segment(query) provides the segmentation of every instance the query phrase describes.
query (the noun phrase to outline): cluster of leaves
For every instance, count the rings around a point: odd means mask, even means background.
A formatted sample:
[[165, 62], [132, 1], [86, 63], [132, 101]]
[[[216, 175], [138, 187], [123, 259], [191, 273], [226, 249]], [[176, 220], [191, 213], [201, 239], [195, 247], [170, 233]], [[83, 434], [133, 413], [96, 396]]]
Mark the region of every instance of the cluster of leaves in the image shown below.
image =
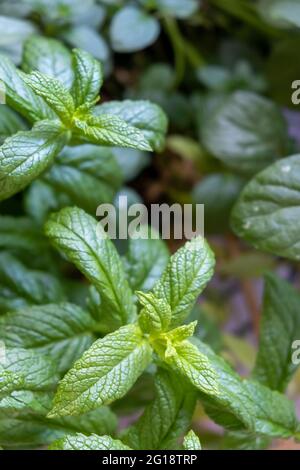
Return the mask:
[[[233, 339], [220, 333], [195, 303], [215, 273], [214, 253], [204, 238], [196, 237], [171, 255], [165, 243], [156, 236], [129, 240], [126, 246], [111, 241], [92, 215], [100, 203], [117, 202], [117, 195], [124, 191], [135, 203], [141, 196], [123, 184], [135, 179], [150, 160], [150, 152], [161, 153], [159, 169], [152, 163], [168, 202], [197, 202], [205, 204], [206, 229], [210, 233], [237, 235], [258, 250], [294, 261], [300, 260], [299, 225], [300, 192], [299, 135], [293, 135], [282, 106], [291, 106], [291, 84], [300, 72], [296, 55], [299, 42], [299, 2], [290, 0], [201, 0], [54, 0], [3, 0], [0, 5], [0, 25], [5, 33], [0, 41], [0, 79], [7, 105], [0, 105], [0, 346], [5, 345], [5, 361], [0, 354], [0, 446], [6, 449], [48, 447], [54, 450], [121, 449], [201, 449], [199, 438], [191, 428], [201, 404], [206, 415], [225, 429], [217, 444], [227, 448], [259, 449], [268, 447], [275, 438], [300, 440], [300, 427], [294, 403], [286, 394], [297, 368], [291, 357], [293, 342], [300, 339], [299, 294], [291, 284], [272, 273], [265, 274], [258, 351], [246, 379], [234, 370], [232, 357], [224, 359], [223, 343]], [[245, 271], [264, 271], [265, 255], [251, 250], [248, 254], [216, 266], [217, 274], [245, 276]], [[207, 297], [217, 304], [222, 296], [217, 285], [206, 289]], [[125, 414], [140, 417], [120, 430], [119, 418]], [[184, 180], [187, 165], [192, 165], [192, 185]], [[175, 175], [169, 176], [178, 155], [180, 163]], [[284, 264], [297, 276], [297, 265]], [[166, 138], [168, 118], [170, 122], [170, 135]]]
[[[259, 446], [274, 437], [299, 437], [299, 426], [292, 403], [282, 393], [295, 370], [290, 365], [290, 343], [299, 333], [300, 325], [297, 312], [300, 295], [275, 276], [268, 276], [266, 284], [260, 347], [252, 379], [242, 380], [224, 360], [194, 334], [196, 323], [188, 321], [193, 305], [213, 274], [214, 256], [203, 238], [194, 238], [170, 257], [164, 244], [160, 239], [130, 240], [129, 250], [122, 259], [113, 244], [96, 220], [81, 209], [66, 208], [50, 216], [44, 231], [55, 247], [84, 274], [91, 284], [88, 303], [85, 308], [62, 300], [63, 294], [53, 279], [44, 280], [44, 274], [28, 271], [25, 276], [19, 263], [3, 255], [3, 289], [18, 289], [19, 303], [17, 310], [3, 315], [0, 319], [0, 338], [7, 345], [7, 361], [2, 367], [0, 414], [0, 433], [2, 445], [9, 447], [36, 446], [54, 441], [50, 449], [161, 449], [178, 448], [179, 440], [188, 428], [198, 398], [213, 419], [230, 431], [228, 438]], [[130, 402], [130, 392], [138, 378], [143, 374], [149, 375], [155, 384], [154, 397], [146, 407], [141, 417], [120, 435], [116, 434], [114, 410], [106, 407], [125, 397]], [[183, 441], [186, 448], [199, 448], [200, 444], [189, 436]], [[280, 325], [285, 324], [285, 330], [277, 341]], [[20, 278], [19, 284], [14, 285], [17, 272]], [[275, 357], [270, 364], [269, 354]]]

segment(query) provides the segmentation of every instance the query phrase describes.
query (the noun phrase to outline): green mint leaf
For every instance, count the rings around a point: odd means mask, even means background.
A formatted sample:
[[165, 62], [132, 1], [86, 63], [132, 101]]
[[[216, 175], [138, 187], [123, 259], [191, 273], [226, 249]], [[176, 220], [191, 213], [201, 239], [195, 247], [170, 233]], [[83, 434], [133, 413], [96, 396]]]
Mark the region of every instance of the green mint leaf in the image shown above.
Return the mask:
[[0, 255], [0, 312], [4, 313], [9, 310], [13, 310], [36, 304], [42, 304], [54, 301], [59, 301], [63, 299], [63, 294], [60, 284], [51, 274], [27, 269], [22, 263], [8, 253], [1, 252]]
[[[128, 242], [128, 250], [123, 260], [124, 265], [128, 280], [130, 285], [133, 290], [141, 290], [146, 292], [152, 289], [157, 281], [161, 276], [167, 266], [170, 256], [169, 251], [164, 241], [158, 239], [150, 238], [144, 239], [136, 239], [130, 238]], [[154, 231], [145, 226], [145, 232], [150, 231]]]
[[[4, 379], [1, 383], [0, 393], [3, 395], [3, 390], [6, 395], [18, 390], [41, 391], [45, 391], [51, 389], [56, 386], [58, 379], [54, 362], [48, 358], [33, 351], [16, 348], [8, 349], [7, 347], [6, 352], [5, 361], [1, 361], [0, 366], [0, 372]], [[17, 378], [18, 384], [14, 383]]]
[[219, 424], [230, 430], [249, 431], [253, 434], [263, 435], [271, 437], [279, 437], [286, 438], [295, 436], [298, 431], [299, 424], [296, 417], [293, 403], [280, 393], [275, 392], [255, 381], [243, 380], [229, 365], [224, 359], [217, 355], [206, 345], [198, 339], [192, 339], [199, 350], [206, 355], [216, 371], [218, 375], [220, 394], [213, 396], [201, 394], [201, 400], [209, 416]]
[[147, 333], [155, 332], [159, 332], [167, 329], [170, 323], [172, 315], [171, 308], [164, 300], [157, 298], [151, 293], [136, 292], [139, 301], [142, 306], [142, 309], [139, 315], [139, 324], [142, 330]]
[[92, 333], [95, 323], [89, 314], [75, 305], [66, 303], [58, 304], [52, 304], [18, 310], [17, 312], [9, 313], [0, 318], [0, 340], [4, 341], [6, 346], [10, 348], [18, 347], [24, 349], [33, 349], [48, 356], [53, 358], [60, 372], [66, 372], [83, 353], [84, 351], [90, 347], [94, 339]]
[[[52, 443], [55, 439], [61, 439], [67, 435], [75, 435], [80, 432], [88, 436], [94, 433], [100, 435], [114, 433], [117, 426], [116, 417], [107, 407], [103, 407], [80, 416], [72, 417], [74, 416], [48, 420], [45, 416], [49, 407], [49, 395], [45, 396], [45, 392], [33, 392], [15, 392], [11, 395], [15, 397], [14, 402], [25, 406], [16, 412], [12, 413], [10, 409], [0, 409], [0, 441], [3, 446], [10, 449], [21, 448], [34, 448]], [[32, 396], [30, 404], [30, 396], [24, 397], [25, 394], [31, 393]]]
[[166, 115], [159, 106], [148, 101], [143, 100], [139, 101], [123, 100], [125, 101], [112, 101], [95, 107], [94, 114], [98, 116], [105, 115], [113, 115], [117, 116], [130, 125], [140, 130], [153, 149], [153, 150], [158, 152], [163, 150], [165, 143], [165, 138], [168, 126], [168, 121]]
[[55, 117], [55, 115], [52, 110], [48, 106], [44, 100], [37, 96], [23, 80], [23, 74], [17, 70], [13, 63], [4, 55], [0, 55], [0, 80], [4, 83], [6, 96], [7, 104], [17, 111], [23, 116], [33, 122], [45, 119], [51, 119]]
[[27, 74], [36, 71], [51, 77], [58, 79], [67, 89], [71, 88], [73, 81], [72, 59], [69, 51], [63, 44], [58, 41], [40, 36], [32, 36], [26, 41], [23, 52], [22, 68]]
[[185, 450], [201, 450], [201, 444], [199, 439], [197, 435], [192, 430], [184, 437], [183, 446]]
[[116, 440], [108, 436], [100, 436], [94, 435], [86, 436], [82, 434], [77, 434], [73, 436], [68, 436], [53, 443], [49, 448], [49, 450], [100, 450], [130, 450], [130, 448], [124, 445], [120, 440]]
[[80, 136], [92, 143], [102, 145], [126, 147], [138, 149], [146, 151], [151, 151], [152, 149], [149, 144], [144, 135], [140, 130], [128, 124], [123, 120], [116, 116], [103, 114], [99, 116], [87, 116], [84, 121], [77, 119], [74, 120], [75, 129]]
[[38, 228], [29, 217], [17, 217], [0, 215], [0, 249], [10, 250], [16, 253], [20, 254], [20, 253], [28, 255], [31, 257], [38, 252], [41, 253], [46, 250], [47, 239], [42, 236]]
[[191, 338], [194, 334], [195, 329], [197, 325], [197, 321], [192, 322], [186, 325], [183, 325], [172, 330], [167, 333], [167, 337], [171, 342], [172, 343], [180, 342], [186, 339]]
[[26, 130], [26, 126], [24, 122], [19, 115], [12, 110], [12, 109], [5, 105], [1, 105], [0, 108], [0, 145], [4, 144], [5, 139], [11, 136], [19, 131]]
[[79, 146], [65, 148], [61, 154], [55, 159], [55, 163], [48, 172], [43, 175], [43, 179], [47, 182], [54, 188], [68, 195], [72, 202], [91, 213], [95, 213], [99, 204], [112, 202], [117, 190], [120, 188], [122, 180], [120, 169], [113, 154], [110, 149], [100, 147], [86, 144]]
[[161, 278], [154, 287], [153, 292], [155, 296], [162, 299], [171, 306], [172, 314], [172, 318], [171, 327], [181, 324], [190, 312], [198, 297], [205, 287], [213, 274], [214, 262], [214, 256], [208, 245], [202, 237], [196, 237], [187, 243], [172, 256]]
[[124, 396], [130, 389], [151, 361], [152, 349], [144, 338], [139, 328], [135, 325], [128, 325], [96, 341], [74, 365], [61, 382], [54, 400], [54, 406], [48, 417], [80, 414], [112, 402]]
[[22, 77], [29, 87], [33, 90], [35, 94], [43, 98], [45, 101], [61, 120], [67, 124], [71, 123], [75, 110], [75, 104], [71, 95], [66, 87], [57, 79], [45, 74], [35, 71], [29, 75], [23, 74]]
[[259, 249], [287, 258], [296, 260], [300, 258], [300, 248], [298, 238], [299, 230], [300, 184], [300, 155], [295, 155], [277, 162], [258, 174], [247, 184], [233, 210], [231, 223], [234, 231], [240, 236]]
[[75, 208], [67, 208], [50, 217], [49, 221], [46, 224], [46, 233], [56, 247], [64, 253], [89, 280], [97, 289], [101, 297], [101, 313], [112, 329], [128, 323], [134, 319], [136, 310], [133, 300], [133, 296], [126, 279], [125, 274], [121, 260], [112, 242], [105, 233], [101, 225], [97, 223], [95, 219], [87, 214], [82, 210]]
[[26, 213], [35, 221], [38, 226], [42, 226], [45, 222], [51, 212], [59, 210], [62, 207], [66, 205], [70, 205], [70, 201], [66, 195], [59, 192], [56, 189], [45, 182], [45, 176], [48, 172], [43, 175], [43, 180], [41, 179], [35, 180], [28, 188], [24, 196], [24, 205]]
[[295, 0], [260, 0], [258, 3], [258, 10], [261, 14], [264, 19], [275, 26], [283, 28], [290, 29], [295, 27], [300, 28], [299, 13], [299, 3]]
[[268, 274], [265, 278], [265, 283], [261, 322], [259, 348], [255, 368], [253, 372], [256, 379], [263, 384], [274, 390], [284, 391], [292, 375], [298, 367], [293, 363], [292, 358], [293, 351], [292, 346], [294, 340], [300, 339], [300, 325], [299, 308], [300, 298], [299, 294], [291, 285], [272, 274]]
[[31, 131], [19, 132], [13, 136], [8, 138], [0, 148], [0, 200], [6, 199], [15, 194], [23, 189], [38, 176], [49, 167], [55, 157], [60, 151], [66, 143], [66, 136], [57, 121], [40, 121]]
[[156, 375], [155, 380], [155, 395], [154, 399], [146, 408], [143, 414], [135, 424], [128, 429], [123, 438], [124, 442], [134, 449], [150, 450], [153, 449], [170, 449], [178, 447], [178, 440], [190, 425], [190, 421], [196, 404], [195, 393], [190, 386], [181, 380], [179, 381], [177, 375], [161, 369]]
[[134, 6], [126, 6], [120, 9], [113, 17], [110, 27], [110, 38], [114, 51], [119, 52], [134, 52], [146, 48], [155, 42], [159, 35], [160, 31], [160, 26], [158, 20], [154, 17], [151, 16], [141, 9]]
[[[209, 395], [218, 395], [220, 392], [218, 380], [218, 375], [206, 355], [202, 354], [194, 345], [187, 340], [172, 343], [167, 341], [167, 347], [156, 348], [154, 342], [153, 346], [163, 361], [171, 367], [175, 372], [180, 374], [187, 378], [196, 388]], [[167, 334], [166, 339], [168, 340]]]
[[278, 107], [267, 99], [248, 91], [238, 91], [226, 98], [220, 107], [208, 114], [208, 118], [202, 123], [201, 132], [204, 145], [213, 155], [232, 169], [244, 174], [253, 174], [267, 166], [285, 154], [288, 142], [287, 127], [284, 119]]
[[101, 64], [91, 54], [79, 49], [75, 49], [73, 52], [73, 66], [75, 73], [75, 78], [72, 89], [72, 93], [76, 107], [84, 105], [93, 105], [98, 97], [103, 81], [103, 76]]

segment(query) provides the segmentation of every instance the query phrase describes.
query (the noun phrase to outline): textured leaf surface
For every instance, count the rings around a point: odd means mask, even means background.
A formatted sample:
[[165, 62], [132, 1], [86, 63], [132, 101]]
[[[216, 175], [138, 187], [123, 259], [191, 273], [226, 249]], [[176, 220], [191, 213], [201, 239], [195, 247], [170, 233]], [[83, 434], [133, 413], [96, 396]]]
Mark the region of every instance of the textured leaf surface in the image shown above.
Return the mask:
[[295, 436], [299, 431], [299, 424], [296, 417], [293, 403], [287, 399], [284, 395], [273, 391], [257, 382], [248, 380], [243, 381], [239, 375], [235, 373], [226, 361], [212, 352], [209, 347], [199, 340], [193, 339], [194, 343], [197, 344], [198, 349], [208, 356], [209, 359], [215, 369], [218, 376], [220, 393], [219, 395], [211, 396], [201, 394], [201, 399], [209, 416], [219, 424], [229, 429], [238, 431], [247, 430], [255, 434], [276, 437], [286, 438]]
[[299, 237], [300, 223], [300, 155], [295, 155], [277, 162], [257, 175], [247, 184], [234, 208], [232, 215], [232, 227], [237, 234], [259, 249], [284, 257], [296, 260], [300, 258], [300, 241]]
[[20, 132], [8, 138], [0, 148], [0, 200], [5, 199], [15, 194], [26, 187], [29, 183], [47, 169], [55, 157], [63, 147], [65, 143], [65, 137], [59, 125], [54, 121], [47, 122], [47, 125], [43, 120], [43, 126], [37, 125], [30, 131]]
[[163, 300], [157, 298], [151, 293], [136, 292], [139, 301], [142, 306], [142, 309], [139, 315], [139, 323], [143, 331], [150, 333], [153, 331], [159, 332], [167, 329], [170, 323], [172, 315], [171, 309], [169, 305]]
[[9, 254], [1, 252], [0, 255], [0, 312], [4, 313], [10, 310], [15, 310], [30, 305], [47, 303], [53, 301], [60, 301], [63, 297], [62, 289], [59, 283], [51, 274], [27, 269], [24, 265], [15, 258]]
[[66, 372], [73, 364], [93, 342], [92, 330], [95, 325], [90, 315], [79, 307], [71, 304], [64, 303], [62, 304], [53, 304], [19, 310], [13, 313], [9, 313], [0, 318], [0, 339], [4, 341], [7, 347], [13, 348], [17, 347], [25, 349], [34, 349], [53, 358], [60, 372]]
[[111, 240], [109, 240], [103, 230], [102, 226], [94, 219], [82, 210], [75, 208], [66, 208], [51, 217], [46, 226], [46, 233], [56, 247], [61, 250], [94, 285], [97, 289], [101, 296], [102, 313], [113, 329], [132, 320], [135, 314], [135, 307], [133, 303], [132, 293], [127, 282], [121, 260]]
[[292, 357], [293, 350], [292, 345], [295, 340], [299, 339], [300, 335], [300, 319], [299, 312], [300, 298], [299, 294], [291, 285], [272, 274], [268, 274], [265, 278], [265, 283], [261, 323], [259, 348], [254, 373], [254, 377], [260, 382], [274, 390], [283, 391], [286, 387], [290, 378], [297, 368], [297, 364], [293, 364]]
[[146, 408], [143, 414], [139, 419], [128, 431], [125, 435], [124, 441], [131, 447], [135, 449], [149, 450], [154, 449], [169, 449], [178, 447], [178, 440], [187, 429], [194, 410], [196, 401], [194, 391], [184, 382], [178, 380], [178, 376], [164, 370], [160, 370], [156, 376], [155, 381], [155, 395], [154, 399]]
[[55, 115], [51, 109], [47, 105], [44, 100], [37, 96], [23, 80], [21, 74], [7, 57], [3, 55], [0, 55], [0, 79], [5, 85], [5, 89], [7, 104], [24, 116], [34, 122], [43, 119], [52, 119]]
[[5, 355], [5, 361], [0, 362], [0, 371], [2, 379], [0, 385], [0, 393], [2, 396], [18, 390], [40, 391], [52, 389], [58, 381], [55, 364], [47, 357], [36, 353], [32, 351], [16, 348], [8, 349], [7, 347]]
[[195, 433], [192, 430], [184, 437], [183, 446], [185, 450], [201, 450], [201, 446], [199, 438], [197, 437]]
[[53, 78], [57, 79], [61, 82], [68, 88], [70, 88], [73, 82], [73, 75], [71, 54], [65, 46], [58, 41], [40, 36], [33, 36], [26, 41], [23, 53], [23, 57], [22, 68], [26, 73], [30, 73], [34, 71], [38, 71]]
[[144, 135], [140, 130], [128, 124], [124, 120], [119, 117], [111, 115], [101, 114], [103, 115], [87, 117], [84, 122], [76, 118], [74, 122], [78, 134], [90, 142], [95, 144], [112, 146], [116, 146], [140, 149], [140, 150], [151, 151], [152, 149], [149, 144]]
[[52, 187], [68, 195], [72, 202], [91, 213], [95, 213], [96, 209], [101, 203], [111, 203], [117, 190], [121, 186], [122, 176], [118, 165], [115, 158], [110, 149], [100, 147], [86, 144], [79, 146], [66, 148], [56, 159], [54, 164], [48, 172], [44, 174], [44, 180], [48, 182]]
[[212, 365], [206, 355], [202, 354], [193, 344], [186, 340], [175, 343], [172, 344], [172, 351], [170, 354], [167, 348], [163, 360], [177, 373], [179, 373], [186, 377], [196, 388], [210, 395], [218, 395], [220, 392], [218, 381], [218, 376]]
[[277, 106], [270, 101], [253, 93], [239, 90], [227, 98], [219, 107], [209, 114], [202, 126], [201, 133], [205, 147], [216, 157], [229, 167], [242, 173], [252, 174], [264, 168], [286, 153], [288, 139], [286, 125], [283, 117]]
[[97, 116], [106, 115], [116, 115], [130, 125], [140, 130], [155, 151], [160, 151], [163, 149], [165, 141], [165, 135], [167, 131], [168, 124], [167, 117], [159, 106], [148, 101], [137, 101], [126, 100], [122, 101], [112, 101], [96, 107], [94, 112]]
[[72, 93], [76, 107], [84, 104], [91, 103], [98, 97], [103, 80], [102, 68], [100, 62], [93, 58], [93, 56], [86, 52], [78, 49], [73, 51], [73, 65], [75, 72], [75, 80], [72, 89]]
[[67, 436], [64, 438], [53, 443], [49, 448], [51, 450], [130, 450], [130, 448], [124, 445], [120, 440], [116, 440], [108, 436], [98, 436], [96, 435], [86, 436], [82, 434], [78, 434], [74, 436]]
[[214, 265], [214, 256], [208, 245], [202, 237], [197, 237], [188, 242], [172, 256], [161, 278], [154, 287], [153, 291], [156, 296], [163, 299], [171, 306], [172, 314], [172, 321], [171, 326], [176, 326], [181, 323], [186, 318], [199, 295], [203, 290], [212, 276]]
[[95, 342], [89, 350], [85, 352], [81, 359], [77, 361], [61, 382], [54, 400], [54, 406], [50, 414], [50, 417], [80, 414], [112, 402], [124, 396], [151, 361], [152, 350], [147, 342], [143, 337], [139, 328], [134, 325], [128, 325]]
[[72, 118], [75, 111], [75, 106], [72, 97], [65, 86], [57, 79], [45, 74], [36, 71], [31, 73], [30, 75], [23, 74], [23, 79], [34, 92], [34, 93], [43, 98], [54, 112], [64, 121], [69, 122]]

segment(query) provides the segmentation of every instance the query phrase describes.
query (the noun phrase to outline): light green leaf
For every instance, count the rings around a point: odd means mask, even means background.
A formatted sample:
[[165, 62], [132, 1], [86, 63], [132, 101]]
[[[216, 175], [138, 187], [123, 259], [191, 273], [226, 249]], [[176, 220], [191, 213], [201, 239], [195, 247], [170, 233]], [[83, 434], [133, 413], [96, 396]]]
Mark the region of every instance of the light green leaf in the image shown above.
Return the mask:
[[139, 301], [142, 306], [142, 309], [139, 315], [139, 324], [141, 327], [141, 329], [147, 333], [155, 332], [159, 332], [167, 329], [170, 323], [172, 315], [171, 309], [169, 305], [163, 300], [156, 297], [151, 293], [136, 292]]
[[26, 130], [26, 126], [24, 122], [17, 113], [15, 113], [12, 109], [5, 105], [1, 105], [0, 108], [0, 145], [2, 145], [6, 138], [7, 138], [21, 130]]
[[167, 348], [156, 349], [162, 360], [172, 368], [175, 372], [180, 374], [187, 378], [197, 389], [209, 395], [217, 395], [222, 392], [219, 387], [217, 374], [206, 355], [202, 354], [190, 341], [186, 340], [167, 344]]
[[139, 329], [136, 325], [128, 325], [96, 341], [88, 351], [78, 360], [60, 383], [54, 402], [54, 406], [48, 417], [53, 417], [80, 414], [112, 402], [124, 396], [130, 389], [151, 361], [152, 352], [151, 348]]
[[171, 306], [172, 314], [172, 318], [171, 327], [181, 324], [190, 312], [198, 297], [205, 287], [212, 276], [214, 265], [214, 255], [205, 240], [201, 237], [197, 237], [188, 242], [171, 257], [170, 261], [161, 278], [155, 285], [153, 291], [156, 297], [162, 298], [167, 303]]
[[154, 17], [151, 16], [144, 11], [134, 6], [125, 6], [116, 13], [113, 18], [110, 27], [110, 38], [114, 51], [123, 53], [130, 52], [134, 52], [146, 48], [155, 42], [159, 35], [160, 31], [160, 26], [158, 20]]
[[201, 450], [201, 444], [199, 439], [197, 435], [192, 430], [184, 437], [183, 446], [185, 450]]
[[6, 199], [15, 194], [23, 189], [33, 180], [49, 167], [55, 157], [60, 151], [66, 143], [66, 134], [64, 134], [58, 122], [54, 121], [42, 121], [38, 124], [30, 131], [20, 132], [8, 138], [0, 148], [0, 200]]
[[109, 326], [114, 329], [133, 320], [135, 316], [135, 307], [133, 302], [132, 293], [127, 282], [121, 260], [112, 241], [108, 238], [103, 229], [101, 223], [97, 224], [96, 220], [78, 208], [67, 208], [50, 217], [46, 225], [46, 233], [54, 245], [66, 255], [89, 280], [97, 289], [101, 296], [101, 305], [103, 309], [102, 313]]
[[38, 71], [53, 78], [57, 79], [69, 89], [73, 82], [73, 75], [71, 54], [64, 45], [55, 39], [45, 38], [41, 36], [31, 36], [26, 42], [24, 47], [23, 56], [22, 69], [27, 73]]
[[178, 376], [162, 369], [160, 369], [155, 377], [155, 396], [151, 403], [146, 407], [144, 413], [135, 424], [128, 429], [123, 438], [124, 442], [134, 449], [148, 450], [157, 449], [170, 449], [178, 447], [178, 440], [187, 429], [190, 423], [196, 402], [196, 398], [195, 393], [189, 385], [182, 380], [178, 381]]
[[86, 117], [84, 121], [78, 119], [74, 119], [75, 128], [79, 136], [91, 143], [102, 145], [115, 146], [134, 148], [147, 151], [151, 151], [152, 149], [143, 133], [138, 129], [128, 124], [123, 120], [116, 116], [103, 114], [98, 116], [92, 116]]
[[68, 198], [65, 194], [60, 193], [44, 181], [45, 178], [34, 181], [31, 185], [30, 185], [24, 196], [24, 206], [27, 214], [40, 226], [44, 225], [45, 222], [51, 212], [56, 211], [65, 206], [69, 206], [70, 202]]
[[54, 362], [48, 358], [33, 351], [16, 348], [6, 348], [5, 353], [5, 360], [0, 362], [0, 371], [1, 377], [5, 379], [1, 381], [1, 387], [0, 392], [2, 397], [18, 390], [41, 391], [51, 390], [56, 386], [58, 379]]
[[61, 154], [56, 158], [55, 163], [48, 172], [44, 174], [44, 180], [48, 182], [54, 188], [68, 195], [71, 201], [91, 213], [95, 213], [96, 209], [100, 204], [112, 202], [116, 192], [121, 185], [122, 177], [119, 167], [110, 149], [100, 147], [86, 144], [79, 146], [65, 148]]
[[63, 296], [62, 290], [59, 282], [50, 274], [38, 271], [29, 270], [20, 262], [8, 253], [1, 252], [0, 255], [0, 312], [4, 313], [10, 310], [14, 310], [31, 305], [48, 303], [52, 301], [58, 301], [62, 300]]
[[257, 175], [246, 186], [233, 210], [231, 223], [234, 231], [242, 238], [261, 250], [291, 259], [300, 260], [300, 243], [299, 238], [300, 222], [300, 155], [295, 155], [275, 163]]
[[[0, 441], [3, 446], [10, 449], [21, 448], [34, 448], [47, 445], [56, 439], [60, 439], [67, 435], [72, 435], [80, 432], [87, 435], [95, 433], [100, 435], [115, 432], [117, 422], [116, 417], [107, 407], [103, 407], [80, 416], [72, 417], [74, 416], [48, 420], [45, 416], [49, 407], [49, 395], [47, 398], [48, 402], [44, 403], [45, 392], [27, 392], [15, 392], [12, 394], [15, 398], [15, 402], [26, 406], [21, 408], [18, 413], [13, 413], [8, 409], [6, 410], [0, 409]], [[24, 393], [31, 394], [32, 398], [31, 404], [29, 401], [30, 397], [27, 398], [27, 406], [24, 400]], [[19, 403], [23, 396], [23, 402]], [[27, 409], [29, 405], [32, 409]]]
[[56, 116], [43, 99], [37, 96], [23, 80], [23, 76], [6, 56], [2, 55], [0, 57], [0, 80], [5, 84], [5, 95], [7, 104], [31, 121], [35, 122], [44, 119], [50, 119]]
[[0, 318], [0, 340], [4, 341], [7, 347], [12, 348], [17, 347], [25, 349], [33, 349], [41, 353], [53, 358], [60, 372], [66, 372], [92, 343], [94, 338], [92, 332], [95, 324], [91, 316], [78, 306], [66, 303], [60, 304], [52, 304], [18, 310], [17, 312], [9, 313]]
[[150, 163], [151, 154], [149, 153], [134, 149], [116, 147], [111, 149], [117, 161], [123, 176], [125, 183], [134, 179], [140, 174], [143, 169], [147, 167]]
[[202, 140], [205, 148], [230, 168], [244, 174], [253, 174], [265, 167], [286, 154], [288, 146], [287, 126], [279, 108], [272, 102], [254, 93], [245, 91], [237, 91], [224, 100], [221, 105], [211, 112], [202, 124], [201, 131]]
[[22, 78], [33, 91], [36, 94], [44, 99], [49, 106], [60, 118], [64, 122], [69, 124], [73, 117], [75, 110], [75, 105], [72, 97], [67, 88], [57, 79], [45, 74], [36, 71], [28, 75], [23, 73]]
[[105, 115], [113, 115], [117, 116], [130, 125], [140, 130], [143, 134], [155, 152], [163, 149], [165, 142], [165, 138], [168, 126], [168, 121], [166, 115], [159, 106], [144, 100], [137, 101], [126, 100], [122, 101], [112, 101], [96, 107], [93, 113], [98, 116]]
[[100, 91], [103, 81], [103, 76], [101, 64], [90, 54], [80, 49], [75, 49], [73, 52], [73, 66], [75, 73], [75, 78], [72, 90], [72, 94], [76, 107], [83, 105], [92, 105], [99, 96]]
[[212, 352], [212, 350], [198, 339], [193, 339], [199, 350], [206, 355], [218, 374], [220, 394], [213, 396], [201, 394], [201, 400], [209, 416], [219, 424], [230, 430], [241, 431], [246, 430], [258, 435], [263, 435], [273, 437], [289, 438], [295, 436], [299, 431], [299, 424], [296, 417], [293, 403], [287, 399], [284, 395], [273, 391], [255, 381], [244, 380], [236, 373], [232, 369], [226, 361]]
[[73, 436], [67, 436], [64, 438], [53, 443], [49, 448], [49, 450], [113, 450], [130, 450], [130, 448], [124, 445], [120, 440], [116, 440], [108, 436], [100, 436], [94, 435], [86, 436], [82, 434], [77, 434]]
[[[151, 290], [164, 271], [168, 263], [170, 256], [166, 243], [160, 239], [150, 237], [146, 239], [137, 239], [129, 238], [128, 245], [128, 250], [123, 260], [124, 265], [130, 286], [134, 290], [141, 290], [145, 292]], [[145, 226], [145, 231], [150, 230]]]
[[260, 337], [258, 353], [255, 368], [253, 372], [256, 379], [263, 384], [274, 390], [284, 391], [292, 375], [298, 366], [292, 362], [292, 355], [293, 351], [292, 346], [294, 341], [300, 338], [300, 318], [299, 313], [300, 295], [291, 285], [272, 274], [268, 274], [265, 278], [265, 283], [262, 312], [260, 331]]

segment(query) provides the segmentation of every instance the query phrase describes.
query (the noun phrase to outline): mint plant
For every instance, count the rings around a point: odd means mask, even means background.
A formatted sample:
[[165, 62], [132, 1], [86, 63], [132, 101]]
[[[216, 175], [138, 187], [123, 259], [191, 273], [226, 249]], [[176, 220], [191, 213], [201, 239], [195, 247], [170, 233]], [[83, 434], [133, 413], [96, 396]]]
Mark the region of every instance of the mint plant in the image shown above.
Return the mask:
[[[195, 451], [203, 449], [298, 449], [300, 439], [299, 404], [300, 325], [299, 320], [299, 163], [300, 159], [299, 112], [299, 2], [295, 0], [130, 0], [1, 0], [0, 5], [0, 103], [0, 141], [0, 449], [99, 450], [164, 450]], [[205, 239], [162, 241], [149, 226], [140, 227], [144, 239], [110, 240], [95, 216], [99, 204], [113, 204], [117, 214], [122, 210], [121, 196], [127, 196], [128, 207], [141, 202], [150, 210], [153, 204], [204, 204]]]
[[[282, 393], [294, 370], [288, 369], [291, 337], [297, 334], [294, 325], [280, 345], [281, 355], [284, 347], [287, 355], [279, 367], [274, 369], [264, 358], [268, 358], [268, 348], [273, 348], [272, 334], [277, 335], [276, 316], [280, 311], [281, 293], [277, 294], [277, 288], [287, 295], [290, 310], [282, 321], [297, 319], [298, 294], [277, 278], [267, 278], [260, 349], [252, 379], [242, 380], [220, 356], [194, 335], [196, 323], [188, 320], [194, 303], [213, 275], [214, 257], [207, 243], [200, 236], [188, 242], [171, 257], [165, 257], [165, 248], [161, 240], [131, 240], [132, 247], [123, 259], [119, 256], [113, 244], [97, 221], [79, 208], [66, 208], [51, 216], [45, 227], [46, 234], [56, 248], [84, 274], [91, 284], [90, 299], [85, 309], [67, 302], [57, 302], [24, 307], [0, 317], [0, 339], [6, 343], [9, 361], [2, 367], [4, 381], [1, 387], [0, 416], [1, 444], [8, 447], [51, 443], [50, 449], [157, 449], [179, 448], [180, 440], [188, 430], [197, 399], [201, 401], [210, 416], [235, 435], [228, 434], [232, 440], [249, 436], [249, 445], [254, 439], [257, 443], [276, 437], [299, 437], [299, 425], [291, 402]], [[141, 417], [119, 435], [115, 433], [110, 416], [115, 402], [129, 395], [137, 380], [149, 374], [155, 385], [154, 398], [147, 405]], [[200, 443], [194, 434], [190, 433], [182, 440], [185, 449], [200, 449]], [[143, 253], [145, 246], [153, 247], [147, 254], [152, 253], [152, 263], [145, 257], [133, 258], [132, 253], [137, 252]], [[17, 435], [10, 441], [10, 435], [5, 434], [14, 421], [19, 424]], [[28, 443], [28, 436], [23, 435], [28, 424], [36, 429]], [[154, 273], [153, 268], [158, 256], [162, 259]], [[14, 360], [15, 356], [24, 358], [24, 364]], [[143, 265], [144, 270], [142, 283], [139, 271]]]
[[[166, 120], [157, 106], [144, 102], [113, 102], [99, 106], [95, 106], [99, 98], [98, 94], [102, 84], [103, 77], [100, 63], [84, 51], [74, 50], [72, 56], [59, 45], [54, 42], [44, 40], [42, 47], [36, 48], [39, 38], [29, 41], [24, 58], [24, 67], [29, 73], [19, 72], [5, 56], [1, 58], [0, 78], [5, 86], [9, 105], [33, 123], [33, 129], [26, 131], [21, 131], [6, 140], [1, 147], [0, 200], [6, 199], [23, 189], [42, 173], [48, 169], [65, 146], [74, 142], [81, 143], [87, 142], [100, 145], [121, 146], [146, 150], [157, 149], [161, 147], [166, 126]], [[45, 61], [45, 54], [49, 55]]]

